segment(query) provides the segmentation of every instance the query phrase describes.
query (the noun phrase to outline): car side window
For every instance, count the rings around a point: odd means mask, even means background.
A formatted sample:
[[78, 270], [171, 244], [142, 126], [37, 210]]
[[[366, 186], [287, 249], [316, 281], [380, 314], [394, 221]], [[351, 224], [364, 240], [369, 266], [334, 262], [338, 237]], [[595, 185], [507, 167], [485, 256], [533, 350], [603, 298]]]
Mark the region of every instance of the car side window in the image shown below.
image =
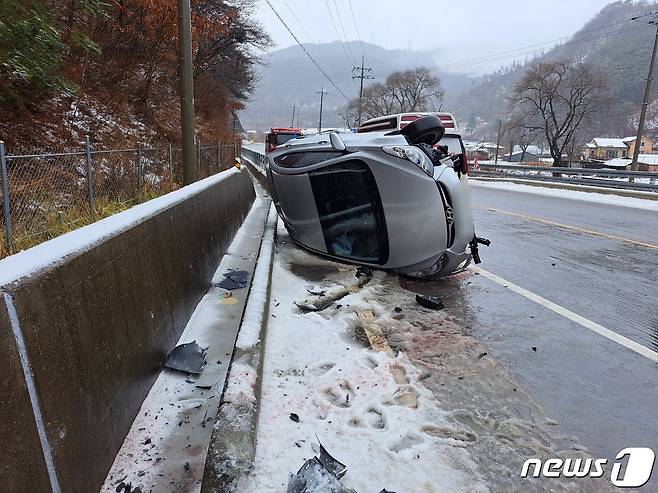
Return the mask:
[[381, 201], [373, 174], [363, 161], [351, 160], [309, 172], [309, 176], [328, 253], [351, 260], [370, 263], [384, 264], [388, 259], [388, 240]]
[[324, 152], [326, 151], [314, 152], [298, 152], [285, 154], [276, 158], [275, 162], [280, 166], [288, 168], [301, 168], [336, 158], [341, 156], [343, 152], [334, 151]]

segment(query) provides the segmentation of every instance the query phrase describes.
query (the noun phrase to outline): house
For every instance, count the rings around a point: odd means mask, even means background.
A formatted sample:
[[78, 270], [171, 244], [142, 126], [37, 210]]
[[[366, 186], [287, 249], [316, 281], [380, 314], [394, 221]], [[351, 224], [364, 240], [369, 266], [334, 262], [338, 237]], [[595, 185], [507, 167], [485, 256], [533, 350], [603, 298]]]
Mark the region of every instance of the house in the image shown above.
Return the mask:
[[[658, 172], [658, 154], [639, 154], [638, 159], [638, 170], [641, 171]], [[623, 170], [631, 170], [632, 156], [627, 157], [610, 159], [603, 162], [603, 166], [606, 168]]]
[[503, 160], [510, 162], [517, 162], [536, 163], [541, 162], [541, 157], [538, 152], [537, 154], [526, 151], [524, 152], [521, 150], [515, 150], [511, 155], [507, 154], [503, 156]]
[[[591, 142], [586, 144], [585, 149], [585, 155], [588, 160], [601, 161], [608, 161], [614, 159], [621, 159], [632, 156], [635, 149], [635, 145], [636, 137], [627, 137], [625, 138], [594, 138]], [[644, 135], [641, 140], [640, 153], [647, 154], [653, 153], [653, 141]]]

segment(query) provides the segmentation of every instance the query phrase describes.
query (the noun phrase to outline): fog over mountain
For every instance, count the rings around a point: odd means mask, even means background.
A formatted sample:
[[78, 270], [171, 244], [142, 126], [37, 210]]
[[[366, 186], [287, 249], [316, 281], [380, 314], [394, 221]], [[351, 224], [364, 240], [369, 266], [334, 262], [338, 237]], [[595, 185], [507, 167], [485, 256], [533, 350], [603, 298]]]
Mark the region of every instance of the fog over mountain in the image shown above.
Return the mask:
[[[325, 97], [324, 103], [323, 126], [344, 126], [343, 121], [337, 113], [337, 108], [346, 103], [345, 97], [331, 85], [297, 45], [268, 53], [260, 72], [260, 81], [246, 108], [240, 115], [245, 128], [263, 130], [272, 126], [290, 126], [292, 119], [293, 104], [297, 105], [295, 120], [304, 128], [317, 126], [319, 117], [320, 97], [318, 93], [322, 87], [329, 93]], [[356, 42], [343, 43], [360, 60], [362, 55], [365, 59], [365, 65], [372, 68], [371, 75], [375, 77], [374, 81], [381, 81], [392, 72], [422, 66], [432, 67], [440, 78], [447, 95], [453, 100], [471, 85], [469, 76], [449, 73], [438, 69], [430, 53], [407, 50], [389, 50], [373, 44]], [[352, 79], [352, 65], [347, 64], [343, 48], [339, 42], [324, 44], [303, 45], [322, 66], [344, 95], [351, 98], [358, 96], [360, 81]]]
[[[449, 72], [439, 67], [436, 53], [410, 50], [389, 50], [373, 44], [359, 42], [318, 44], [304, 45], [346, 96], [351, 98], [358, 95], [359, 80], [352, 80], [352, 66], [346, 63], [345, 49], [353, 53], [355, 58], [365, 56], [365, 65], [373, 68], [371, 73], [379, 82], [392, 72], [422, 66], [430, 67], [440, 78], [445, 92], [442, 109], [456, 114], [464, 135], [484, 140], [494, 138], [499, 118], [505, 120], [508, 115], [507, 98], [515, 82], [521, 77], [530, 61], [547, 61], [561, 59], [590, 64], [608, 78], [612, 101], [608, 118], [590, 132], [602, 135], [630, 135], [639, 109], [655, 28], [648, 24], [649, 19], [630, 21], [632, 17], [655, 11], [657, 2], [624, 0], [608, 4], [567, 41], [540, 54], [528, 53], [528, 61], [511, 65], [488, 75], [474, 76]], [[263, 130], [272, 126], [289, 126], [292, 121], [293, 104], [296, 105], [294, 124], [306, 128], [318, 126], [320, 87], [329, 92], [325, 99], [323, 126], [344, 126], [343, 122], [336, 109], [347, 101], [345, 97], [329, 83], [297, 45], [268, 53], [260, 70], [262, 79], [241, 115], [245, 128]], [[649, 134], [658, 133], [658, 103], [652, 105], [649, 117]]]

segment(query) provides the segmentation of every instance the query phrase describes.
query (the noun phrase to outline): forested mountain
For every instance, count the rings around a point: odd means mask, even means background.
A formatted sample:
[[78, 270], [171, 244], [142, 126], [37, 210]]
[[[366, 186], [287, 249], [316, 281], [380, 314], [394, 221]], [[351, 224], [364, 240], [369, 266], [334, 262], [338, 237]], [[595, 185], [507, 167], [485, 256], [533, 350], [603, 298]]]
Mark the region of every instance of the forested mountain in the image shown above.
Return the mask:
[[[295, 121], [304, 128], [317, 126], [319, 114], [320, 98], [319, 92], [322, 86], [329, 94], [325, 96], [323, 126], [343, 126], [344, 122], [337, 112], [338, 107], [347, 103], [346, 98], [328, 82], [298, 45], [290, 47], [270, 52], [264, 59], [257, 88], [241, 116], [246, 127], [261, 130], [274, 126], [287, 126], [291, 124], [293, 104], [297, 106]], [[304, 46], [348, 98], [356, 96], [359, 90], [359, 81], [352, 79], [352, 69], [364, 57], [366, 66], [372, 68], [370, 75], [375, 77], [374, 81], [382, 81], [393, 72], [424, 66], [433, 70], [439, 77], [445, 92], [457, 96], [468, 84], [468, 76], [438, 71], [432, 54], [420, 51], [400, 50], [389, 50], [370, 43], [347, 42], [344, 49], [339, 42], [323, 44], [305, 44]]]
[[[564, 60], [588, 64], [604, 75], [608, 82], [610, 100], [605, 119], [601, 120], [597, 128], [591, 128], [589, 134], [617, 136], [630, 135], [636, 131], [637, 119], [647, 73], [656, 26], [647, 23], [656, 16], [644, 16], [635, 20], [631, 19], [657, 10], [655, 2], [625, 0], [609, 4], [568, 41], [535, 58], [537, 62]], [[451, 106], [470, 137], [486, 140], [494, 138], [499, 118], [505, 121], [509, 114], [507, 99], [515, 83], [526, 70], [528, 64], [515, 64], [484, 77], [453, 102]], [[658, 109], [654, 103], [649, 116], [649, 134], [658, 135]], [[658, 85], [654, 85], [654, 95], [658, 90]]]
[[[18, 148], [79, 146], [86, 133], [98, 144], [128, 147], [138, 141], [151, 143], [176, 142], [179, 137], [179, 99], [177, 87], [178, 47], [177, 2], [169, 0], [87, 0], [81, 1], [41, 0], [0, 0], [0, 136], [14, 151]], [[252, 16], [255, 0], [192, 0], [197, 130], [207, 143], [231, 138], [228, 124], [233, 111], [240, 108], [253, 86], [254, 53], [268, 46], [269, 40]]]

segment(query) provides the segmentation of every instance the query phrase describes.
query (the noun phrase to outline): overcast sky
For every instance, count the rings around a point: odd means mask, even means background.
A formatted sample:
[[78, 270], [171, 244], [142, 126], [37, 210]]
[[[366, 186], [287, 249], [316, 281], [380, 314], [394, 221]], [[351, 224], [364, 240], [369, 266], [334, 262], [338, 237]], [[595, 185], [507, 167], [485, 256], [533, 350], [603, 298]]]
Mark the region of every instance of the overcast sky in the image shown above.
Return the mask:
[[[603, 8], [611, 0], [351, 0], [356, 26], [351, 13], [349, 0], [269, 0], [302, 42], [330, 42], [338, 39], [327, 5], [331, 7], [332, 15], [343, 40], [358, 40], [357, 26], [362, 40], [391, 49], [431, 50], [435, 53], [436, 63], [454, 71], [482, 73], [493, 70], [502, 64], [507, 65], [515, 58], [524, 59], [532, 48], [507, 57], [458, 65], [451, 64], [527, 47], [571, 35]], [[290, 46], [294, 41], [264, 0], [260, 0], [257, 15], [278, 48]], [[338, 7], [340, 19], [335, 11], [334, 3]]]

